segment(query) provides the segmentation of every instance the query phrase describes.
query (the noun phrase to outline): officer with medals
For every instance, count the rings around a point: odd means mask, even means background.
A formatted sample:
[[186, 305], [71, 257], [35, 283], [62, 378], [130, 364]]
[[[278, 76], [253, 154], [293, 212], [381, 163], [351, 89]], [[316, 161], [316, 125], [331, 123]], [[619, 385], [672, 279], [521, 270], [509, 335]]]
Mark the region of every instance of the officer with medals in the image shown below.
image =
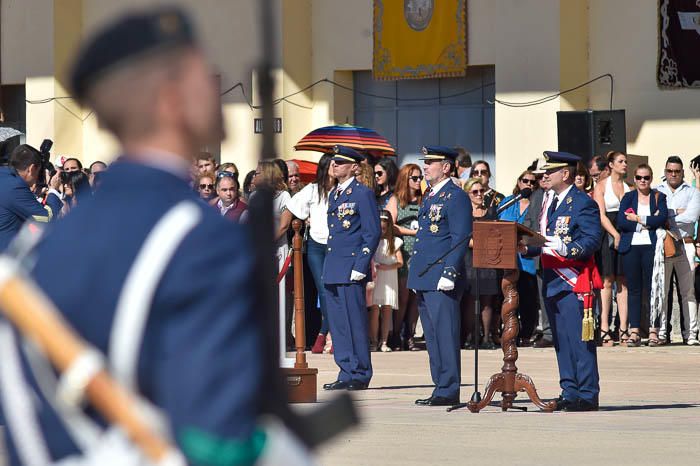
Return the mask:
[[[78, 396], [95, 369], [106, 366], [121, 386], [131, 392], [149, 426], [176, 446], [178, 455], [169, 457], [168, 465], [195, 465], [309, 464], [313, 462], [304, 447], [281, 425], [260, 421], [263, 363], [259, 348], [264, 344], [255, 317], [252, 239], [245, 227], [231, 223], [199, 200], [189, 185], [189, 170], [198, 148], [221, 137], [220, 107], [210, 68], [196, 38], [189, 18], [178, 8], [161, 7], [131, 13], [103, 27], [81, 48], [70, 77], [73, 96], [82, 104], [91, 107], [103, 127], [113, 132], [125, 152], [105, 173], [99, 191], [49, 230], [35, 250], [34, 280], [62, 313], [65, 321], [97, 351], [93, 358], [59, 376], [34, 348], [5, 321], [0, 320], [0, 393], [0, 418], [8, 421], [6, 435], [9, 464], [151, 465], [119, 429], [110, 426]], [[65, 247], [79, 241], [80, 248]]]
[[429, 357], [431, 375], [435, 386], [430, 398], [416, 400], [416, 405], [445, 406], [459, 403], [461, 370], [460, 361], [460, 300], [465, 289], [464, 260], [468, 245], [467, 239], [472, 233], [472, 218], [471, 205], [465, 192], [452, 182], [450, 175], [454, 169], [457, 152], [450, 148], [438, 146], [422, 147], [425, 177], [431, 188], [423, 198], [423, 203], [418, 214], [419, 227], [409, 269], [408, 288], [415, 290]]
[[336, 381], [324, 385], [325, 390], [363, 390], [367, 388], [373, 375], [369, 350], [368, 323], [365, 288], [370, 271], [370, 263], [378, 246], [381, 231], [378, 209], [374, 193], [355, 179], [353, 174], [364, 157], [353, 149], [343, 146], [335, 146], [330, 170], [339, 183], [329, 196], [328, 221], [329, 234], [323, 273], [330, 330], [333, 339], [334, 359], [340, 370]]
[[543, 248], [520, 245], [520, 252], [530, 256], [541, 254], [545, 303], [545, 308], [551, 324], [560, 377], [561, 395], [557, 401], [557, 409], [567, 411], [594, 411], [598, 409], [599, 381], [595, 342], [592, 336], [592, 317], [589, 304], [584, 311], [584, 300], [591, 297], [595, 283], [600, 280], [592, 257], [599, 246], [602, 232], [598, 207], [592, 199], [573, 185], [576, 174], [576, 164], [581, 160], [577, 155], [561, 152], [544, 152], [546, 163], [543, 168], [550, 182], [554, 197], [546, 213], [546, 242]]

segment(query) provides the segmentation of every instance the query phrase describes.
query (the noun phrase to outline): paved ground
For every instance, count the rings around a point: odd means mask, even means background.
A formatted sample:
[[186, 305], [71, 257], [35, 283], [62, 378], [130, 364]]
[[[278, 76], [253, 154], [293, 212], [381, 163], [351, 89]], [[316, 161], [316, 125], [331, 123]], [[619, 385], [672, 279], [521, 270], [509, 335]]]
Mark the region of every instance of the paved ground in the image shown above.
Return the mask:
[[[369, 390], [359, 393], [356, 398], [363, 421], [360, 427], [341, 436], [322, 448], [318, 455], [323, 465], [419, 465], [452, 464], [507, 465], [639, 465], [700, 464], [700, 347], [673, 345], [660, 348], [608, 348], [598, 350], [601, 375], [601, 411], [594, 413], [540, 413], [520, 394], [515, 403], [531, 408], [527, 413], [512, 411], [503, 414], [498, 406], [490, 406], [477, 415], [465, 410], [449, 413], [443, 408], [417, 407], [413, 402], [430, 394], [431, 388], [426, 352], [373, 353], [375, 375]], [[553, 349], [520, 349], [519, 369], [532, 377], [542, 398], [558, 397], [558, 379]], [[319, 396], [321, 403], [333, 395], [322, 390], [320, 385], [335, 379], [336, 372], [331, 356], [310, 355], [310, 365], [319, 369]], [[500, 370], [502, 353], [498, 351], [480, 351], [481, 389], [488, 376]], [[473, 390], [473, 351], [463, 351], [462, 399], [469, 399]]]

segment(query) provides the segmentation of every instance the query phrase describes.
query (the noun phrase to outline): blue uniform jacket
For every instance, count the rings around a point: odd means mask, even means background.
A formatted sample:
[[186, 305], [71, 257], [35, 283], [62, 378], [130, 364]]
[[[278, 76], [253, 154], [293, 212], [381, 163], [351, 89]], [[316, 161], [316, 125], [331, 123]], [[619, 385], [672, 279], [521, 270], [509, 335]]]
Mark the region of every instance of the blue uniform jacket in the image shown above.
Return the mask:
[[[416, 237], [416, 241], [409, 269], [408, 288], [421, 291], [437, 290], [437, 284], [441, 277], [446, 277], [457, 284], [464, 279], [464, 259], [468, 246], [468, 241], [462, 240], [472, 235], [472, 209], [466, 193], [452, 182], [448, 181], [436, 195], [425, 197], [418, 214], [419, 227]], [[423, 276], [418, 276], [429, 264], [435, 261], [452, 248], [456, 246], [459, 241], [463, 241], [456, 249], [445, 257], [442, 262], [435, 265]]]
[[15, 170], [4, 165], [0, 170], [0, 251], [4, 251], [18, 232], [25, 221], [29, 219], [39, 222], [47, 222], [57, 216], [62, 206], [62, 202], [55, 194], [49, 194], [45, 207], [36, 198], [23, 179], [19, 176]]
[[[67, 216], [52, 226], [38, 246], [33, 278], [62, 312], [66, 321], [85, 339], [109, 357], [110, 339], [117, 302], [129, 271], [146, 238], [166, 212], [183, 201], [189, 201], [202, 217], [178, 246], [157, 285], [146, 323], [137, 363], [137, 392], [165, 413], [174, 439], [193, 465], [204, 461], [196, 456], [196, 438], [208, 437], [212, 443], [243, 443], [250, 438], [255, 428], [262, 361], [258, 350], [262, 342], [254, 313], [255, 277], [252, 273], [251, 237], [246, 227], [234, 224], [200, 201], [184, 179], [162, 170], [121, 160], [115, 163], [104, 173], [103, 182], [94, 197], [82, 203]], [[54, 459], [78, 452], [78, 448], [31, 375], [27, 377], [35, 388], [37, 412], [41, 429], [46, 435], [49, 451]], [[10, 464], [17, 464], [10, 428]], [[102, 423], [100, 417], [88, 410], [88, 415], [97, 423]]]
[[326, 250], [326, 255], [323, 273], [323, 280], [325, 284], [352, 284], [350, 278], [352, 270], [362, 273], [370, 277], [369, 264], [378, 246], [381, 232], [378, 209], [374, 193], [368, 188], [354, 179], [343, 192], [336, 196], [336, 190], [332, 191], [329, 197], [328, 218], [329, 235]]
[[[597, 251], [600, 245], [602, 230], [598, 205], [586, 194], [572, 186], [563, 201], [559, 203], [553, 215], [548, 219], [547, 228], [547, 236], [559, 236], [567, 246], [567, 254], [565, 258], [576, 261], [586, 261]], [[543, 279], [546, 289], [545, 297], [552, 297], [562, 292], [569, 291], [574, 287], [552, 269], [543, 267]], [[528, 256], [542, 254], [542, 248], [533, 247], [528, 247]]]
[[[618, 248], [619, 253], [624, 254], [630, 250], [634, 232], [636, 232], [640, 224], [627, 220], [625, 215], [625, 211], [630, 208], [637, 212], [638, 202], [638, 193], [635, 189], [626, 193], [621, 200], [620, 207], [617, 218], [617, 225], [618, 229], [621, 233], [621, 237]], [[668, 212], [666, 200], [666, 195], [653, 189], [650, 195], [650, 209], [651, 215], [646, 217], [646, 224], [653, 248], [656, 244], [656, 229], [663, 228], [666, 223], [668, 216]], [[656, 200], [656, 196], [658, 196], [658, 206]]]

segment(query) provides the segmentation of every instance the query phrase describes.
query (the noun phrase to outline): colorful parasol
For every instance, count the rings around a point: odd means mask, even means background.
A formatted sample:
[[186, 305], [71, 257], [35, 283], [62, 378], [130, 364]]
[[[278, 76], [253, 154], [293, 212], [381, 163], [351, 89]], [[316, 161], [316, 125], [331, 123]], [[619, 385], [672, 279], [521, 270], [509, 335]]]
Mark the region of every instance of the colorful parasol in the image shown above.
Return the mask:
[[396, 156], [395, 150], [386, 139], [375, 131], [371, 129], [345, 124], [342, 125], [329, 126], [316, 129], [309, 133], [294, 146], [295, 150], [307, 150], [327, 153], [332, 151], [334, 145], [343, 145], [376, 157], [391, 156]]
[[310, 183], [315, 181], [318, 164], [314, 162], [298, 159], [293, 159], [299, 166], [300, 178], [303, 183]]

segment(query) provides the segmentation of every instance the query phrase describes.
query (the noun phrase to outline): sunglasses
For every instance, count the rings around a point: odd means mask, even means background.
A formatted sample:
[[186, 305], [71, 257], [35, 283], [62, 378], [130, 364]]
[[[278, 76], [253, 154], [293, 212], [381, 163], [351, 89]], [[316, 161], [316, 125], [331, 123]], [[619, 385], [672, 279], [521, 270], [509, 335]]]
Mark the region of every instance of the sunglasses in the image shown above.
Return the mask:
[[635, 175], [635, 180], [640, 181], [644, 180], [645, 181], [649, 181], [651, 180], [651, 176], [645, 175], [647, 176]]
[[422, 181], [424, 177], [421, 175], [417, 176], [410, 176], [409, 179], [415, 182], [417, 182]]
[[375, 171], [375, 177], [379, 177], [383, 176], [385, 172], [383, 171]]
[[665, 169], [665, 172], [669, 174], [676, 175], [682, 173], [682, 170], [678, 169], [674, 170], [675, 169]]
[[212, 184], [200, 184], [199, 187], [199, 189], [204, 190], [204, 189], [208, 189], [210, 190], [214, 189], [214, 185]]
[[475, 196], [482, 195], [486, 192], [485, 191], [484, 189], [478, 189], [476, 190], [471, 190], [470, 193], [471, 194]]
[[238, 177], [238, 173], [235, 173], [227, 171], [222, 171], [217, 174], [217, 178], [220, 179], [226, 177], [236, 178]]
[[472, 175], [478, 176], [485, 175], [489, 175], [489, 171], [487, 170], [473, 170], [472, 173]]
[[524, 184], [528, 184], [534, 186], [537, 182], [537, 180], [531, 179], [521, 179], [520, 181], [524, 183]]

